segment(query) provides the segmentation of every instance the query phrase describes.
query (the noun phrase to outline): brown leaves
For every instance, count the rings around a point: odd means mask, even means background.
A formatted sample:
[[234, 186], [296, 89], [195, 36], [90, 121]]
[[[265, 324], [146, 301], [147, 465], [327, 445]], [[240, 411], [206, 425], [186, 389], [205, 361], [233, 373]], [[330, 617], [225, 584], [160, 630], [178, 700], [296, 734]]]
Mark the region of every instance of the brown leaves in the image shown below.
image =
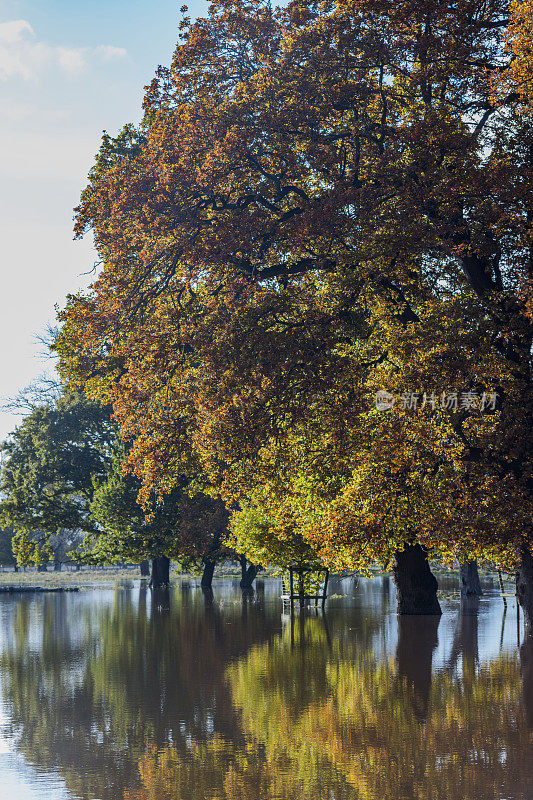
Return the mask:
[[[86, 384], [91, 394], [112, 401], [125, 437], [133, 442], [129, 461], [149, 492], [168, 489], [181, 469], [204, 470], [223, 496], [241, 500], [267, 484], [278, 503], [283, 480], [291, 497], [286, 516], [335, 556], [335, 542], [371, 542], [363, 559], [385, 554], [412, 532], [450, 555], [459, 537], [466, 548], [512, 545], [512, 526], [523, 516], [515, 505], [530, 465], [530, 348], [532, 332], [524, 287], [531, 286], [531, 123], [514, 93], [494, 96], [494, 81], [528, 77], [528, 4], [516, 5], [509, 35], [516, 57], [510, 72], [505, 63], [505, 3], [385, 2], [294, 3], [273, 12], [265, 3], [217, 0], [205, 20], [185, 21], [171, 68], [160, 70], [145, 96], [145, 116], [138, 139], [107, 140], [78, 211], [78, 232], [92, 226], [105, 267], [89, 298], [70, 300], [59, 345], [64, 371]], [[399, 417], [391, 429], [370, 417], [375, 390], [467, 391], [481, 384], [488, 390], [503, 386], [508, 405], [491, 418]], [[469, 513], [489, 491], [497, 499], [481, 513]], [[464, 450], [483, 454], [465, 468]]]

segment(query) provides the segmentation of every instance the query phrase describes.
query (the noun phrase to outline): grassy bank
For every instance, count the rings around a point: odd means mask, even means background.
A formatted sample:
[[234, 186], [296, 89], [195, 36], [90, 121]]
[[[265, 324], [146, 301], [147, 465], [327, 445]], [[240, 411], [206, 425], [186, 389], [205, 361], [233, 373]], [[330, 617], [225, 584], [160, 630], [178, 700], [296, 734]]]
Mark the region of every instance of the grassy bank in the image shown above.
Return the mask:
[[[57, 588], [84, 587], [89, 588], [111, 586], [118, 582], [137, 580], [141, 578], [139, 566], [132, 566], [123, 568], [109, 567], [101, 568], [85, 568], [79, 571], [73, 570], [69, 567], [64, 567], [61, 572], [56, 572], [51, 568], [45, 572], [39, 572], [34, 568], [28, 567], [26, 571], [14, 572], [13, 568], [4, 567], [0, 572], [0, 587], [30, 587]], [[224, 564], [215, 573], [215, 578], [240, 578], [241, 574], [240, 567]], [[171, 580], [183, 578], [200, 579], [199, 575], [184, 574], [176, 570], [171, 570]], [[269, 573], [261, 573], [265, 576]]]
[[137, 567], [121, 569], [109, 568], [103, 570], [97, 569], [86, 569], [78, 571], [72, 571], [68, 569], [64, 569], [60, 572], [49, 571], [45, 572], [37, 572], [37, 570], [28, 568], [26, 572], [20, 571], [16, 574], [13, 570], [0, 572], [0, 587], [8, 586], [58, 588], [108, 586], [120, 581], [140, 579], [140, 571]]

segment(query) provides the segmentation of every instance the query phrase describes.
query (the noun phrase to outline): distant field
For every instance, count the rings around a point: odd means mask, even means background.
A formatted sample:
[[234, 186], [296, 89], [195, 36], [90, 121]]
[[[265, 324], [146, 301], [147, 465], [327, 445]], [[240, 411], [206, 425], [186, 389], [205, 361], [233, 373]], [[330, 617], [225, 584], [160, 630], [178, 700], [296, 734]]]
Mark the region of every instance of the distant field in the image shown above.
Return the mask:
[[[107, 567], [103, 569], [84, 569], [77, 571], [65, 566], [61, 572], [54, 572], [52, 567], [46, 572], [38, 572], [33, 568], [27, 568], [26, 572], [20, 571], [16, 574], [13, 569], [8, 567], [0, 568], [0, 586], [31, 586], [48, 588], [104, 586], [127, 580], [137, 580], [141, 578], [140, 569], [134, 566], [122, 568]], [[225, 564], [215, 572], [215, 578], [224, 577], [240, 577], [240, 567], [234, 567]], [[186, 575], [172, 569], [171, 578], [187, 577]]]
[[91, 569], [76, 571], [64, 569], [59, 573], [52, 570], [45, 572], [38, 572], [34, 569], [28, 568], [26, 572], [20, 571], [16, 574], [13, 570], [7, 571], [0, 571], [0, 586], [32, 586], [49, 588], [58, 587], [65, 587], [104, 585], [109, 585], [118, 581], [140, 579], [140, 568], [112, 569], [97, 570]]
[[[54, 588], [110, 586], [118, 582], [140, 579], [140, 569], [136, 566], [123, 568], [107, 567], [102, 569], [94, 568], [88, 568], [77, 571], [73, 570], [69, 567], [64, 567], [61, 572], [54, 572], [51, 566], [47, 572], [39, 572], [34, 568], [27, 568], [26, 572], [20, 571], [16, 574], [12, 568], [0, 567], [0, 587], [9, 586]], [[445, 591], [453, 588], [458, 587], [458, 570], [451, 570], [433, 565], [433, 571], [439, 581], [441, 591]], [[225, 562], [216, 570], [214, 578], [240, 578], [240, 567]], [[498, 578], [496, 572], [488, 570], [479, 570], [483, 585], [498, 588]], [[187, 578], [200, 579], [200, 575], [192, 575], [173, 569], [171, 573], [171, 579]], [[263, 579], [273, 576], [274, 570], [269, 569], [258, 574]], [[515, 585], [512, 576], [503, 575], [506, 588], [510, 585]], [[380, 569], [376, 567], [374, 575], [382, 574]]]

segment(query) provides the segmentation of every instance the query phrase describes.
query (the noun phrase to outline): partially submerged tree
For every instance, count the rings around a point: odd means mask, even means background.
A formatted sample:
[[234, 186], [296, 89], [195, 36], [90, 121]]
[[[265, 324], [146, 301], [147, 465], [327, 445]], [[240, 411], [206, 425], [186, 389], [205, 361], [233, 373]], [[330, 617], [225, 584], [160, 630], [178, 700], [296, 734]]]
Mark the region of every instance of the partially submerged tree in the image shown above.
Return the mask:
[[471, 560], [464, 563], [460, 564], [460, 585], [461, 595], [464, 597], [478, 597], [483, 594], [480, 581], [477, 560]]
[[[127, 463], [142, 482], [142, 501], [173, 488], [193, 450], [224, 500], [246, 507], [264, 484], [272, 508], [281, 496], [271, 476], [298, 436], [305, 437], [302, 459], [288, 468], [290, 517], [301, 504], [297, 535], [332, 565], [395, 558], [401, 596], [400, 561], [410, 547], [420, 556], [404, 582], [416, 599], [410, 610], [437, 611], [435, 589], [422, 556], [427, 549], [446, 559], [491, 558], [519, 571], [519, 598], [529, 619], [533, 616], [532, 492], [531, 283], [533, 279], [531, 225], [533, 126], [527, 101], [527, 26], [519, 12], [508, 27], [507, 2], [444, 4], [337, 1], [326, 7], [303, 1], [275, 10], [259, 0], [212, 3], [208, 19], [184, 21], [171, 69], [160, 69], [145, 98], [142, 136], [125, 149], [108, 141], [78, 208], [76, 232], [92, 229], [105, 267], [89, 296], [70, 298], [56, 343], [64, 373], [104, 403], [112, 403], [125, 438], [132, 441]], [[373, 399], [378, 389], [388, 389], [397, 402], [376, 416]], [[323, 483], [310, 497], [321, 499], [316, 509], [305, 499], [311, 476]], [[417, 587], [413, 574], [426, 575]]]
[[87, 556], [98, 561], [111, 562], [123, 560], [137, 561], [147, 558], [152, 559], [151, 587], [156, 588], [169, 583], [169, 568], [171, 559], [177, 562], [184, 571], [202, 569], [202, 586], [206, 592], [210, 592], [216, 562], [236, 555], [224, 545], [229, 515], [223, 503], [199, 492], [191, 496], [187, 491], [189, 480], [185, 478], [155, 504], [148, 518], [137, 501], [140, 488], [139, 479], [122, 473], [123, 447], [117, 446], [112, 469], [101, 484], [96, 487], [91, 504], [91, 514], [100, 529], [86, 537]]

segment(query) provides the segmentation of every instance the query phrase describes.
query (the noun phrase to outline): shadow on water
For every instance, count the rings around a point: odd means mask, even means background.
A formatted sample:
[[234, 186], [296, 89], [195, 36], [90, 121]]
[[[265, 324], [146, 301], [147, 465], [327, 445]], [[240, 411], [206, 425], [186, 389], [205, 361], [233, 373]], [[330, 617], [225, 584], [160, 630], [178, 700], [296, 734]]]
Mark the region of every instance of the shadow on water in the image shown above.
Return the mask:
[[0, 612], [3, 634], [0, 650], [0, 675], [5, 715], [4, 736], [35, 770], [61, 775], [72, 798], [83, 800], [317, 800], [466, 800], [532, 800], [533, 791], [533, 641], [527, 637], [519, 648], [500, 644], [501, 600], [490, 596], [460, 604], [450, 601], [441, 617], [395, 617], [393, 588], [386, 580], [341, 581], [325, 613], [283, 614], [276, 583], [260, 580], [254, 599], [243, 599], [232, 581], [216, 584], [214, 600], [206, 597], [187, 581], [165, 593], [150, 592], [144, 583], [111, 591], [1, 599]]
[[438, 628], [440, 621], [440, 616], [404, 616], [398, 618], [398, 640], [396, 656], [398, 677], [405, 680], [406, 684], [411, 691], [412, 705], [415, 716], [420, 720], [425, 720], [428, 713], [432, 674], [432, 665], [433, 653], [438, 643]]
[[522, 680], [522, 695], [523, 707], [530, 732], [533, 733], [533, 634], [531, 631], [525, 638], [520, 650], [520, 657]]

